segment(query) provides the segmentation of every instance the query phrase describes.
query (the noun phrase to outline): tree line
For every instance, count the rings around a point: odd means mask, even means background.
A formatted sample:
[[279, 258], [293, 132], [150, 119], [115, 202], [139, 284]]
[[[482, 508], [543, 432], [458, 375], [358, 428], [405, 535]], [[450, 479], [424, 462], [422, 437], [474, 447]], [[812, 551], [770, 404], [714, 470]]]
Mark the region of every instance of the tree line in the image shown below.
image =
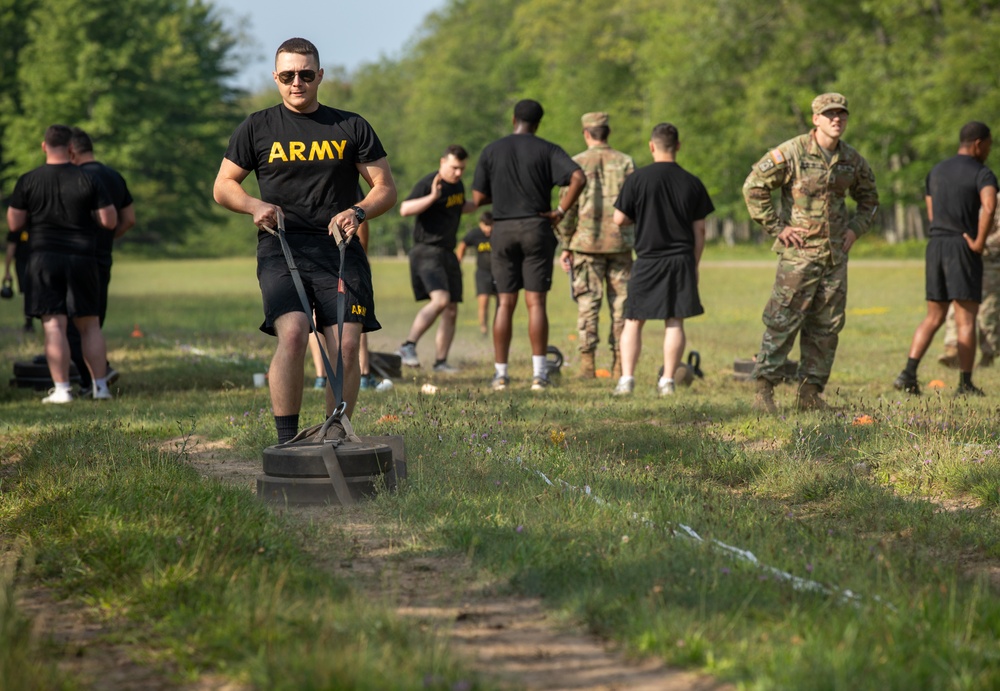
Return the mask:
[[[579, 0], [570, 6], [558, 0], [451, 0], [418, 27], [398, 58], [376, 61], [347, 74], [328, 63], [320, 101], [365, 115], [383, 140], [401, 195], [434, 167], [447, 144], [462, 143], [475, 158], [487, 143], [509, 132], [513, 104], [522, 97], [536, 98], [547, 109], [539, 134], [573, 153], [581, 151], [580, 114], [598, 109], [611, 113], [612, 145], [633, 155], [639, 165], [650, 162], [646, 143], [653, 125], [666, 120], [678, 126], [682, 141], [679, 162], [704, 180], [715, 202], [718, 225], [736, 238], [748, 227], [740, 189], [751, 165], [771, 147], [811, 127], [810, 101], [818, 92], [840, 91], [850, 100], [851, 119], [844, 139], [866, 155], [876, 174], [882, 204], [877, 224], [892, 239], [920, 233], [924, 177], [934, 163], [956, 152], [958, 129], [969, 119], [990, 122], [1000, 110], [1000, 87], [995, 48], [1000, 42], [1000, 0], [844, 0], [835, 4], [790, 0], [760, 3], [755, 0]], [[251, 109], [277, 103], [276, 90], [242, 96], [225, 87], [237, 60], [241, 37], [221, 20], [210, 2], [181, 0], [0, 0], [0, 194], [8, 195], [17, 175], [41, 162], [37, 147], [47, 123], [77, 124], [92, 132], [99, 157], [126, 173], [143, 214], [131, 241], [163, 246], [204, 230], [206, 224], [233, 223], [211, 207], [211, 183], [230, 132]], [[386, 252], [396, 249], [402, 221], [395, 212], [373, 222], [373, 244]]]

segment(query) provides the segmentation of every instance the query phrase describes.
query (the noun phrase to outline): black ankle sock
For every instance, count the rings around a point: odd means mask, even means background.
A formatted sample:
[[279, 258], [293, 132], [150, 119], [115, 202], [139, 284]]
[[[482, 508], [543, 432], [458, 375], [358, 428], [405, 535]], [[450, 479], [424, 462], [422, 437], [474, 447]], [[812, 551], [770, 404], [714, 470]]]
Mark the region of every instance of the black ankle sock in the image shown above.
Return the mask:
[[413, 341], [412, 341], [406, 340], [408, 341], [404, 341], [402, 345], [405, 346], [414, 346], [417, 344]]
[[434, 361], [434, 366], [437, 366], [441, 364], [446, 363], [447, 360], [445, 359], [438, 359]]
[[960, 372], [960, 386], [972, 386], [972, 372]]
[[292, 439], [298, 433], [299, 415], [295, 413], [294, 415], [274, 416], [278, 438], [278, 443], [282, 444]]
[[911, 375], [915, 378], [917, 373], [917, 369], [920, 362], [920, 358], [908, 358], [906, 366], [904, 372]]

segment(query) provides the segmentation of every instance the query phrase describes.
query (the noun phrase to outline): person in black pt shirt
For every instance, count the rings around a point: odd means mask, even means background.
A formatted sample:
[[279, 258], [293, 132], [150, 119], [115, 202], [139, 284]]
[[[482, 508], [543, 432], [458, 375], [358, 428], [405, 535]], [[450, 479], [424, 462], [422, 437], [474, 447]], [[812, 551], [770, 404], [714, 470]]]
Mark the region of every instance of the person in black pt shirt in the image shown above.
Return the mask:
[[[108, 292], [111, 276], [113, 243], [135, 225], [135, 214], [133, 200], [123, 176], [112, 168], [96, 160], [93, 151], [93, 145], [90, 136], [81, 128], [73, 128], [69, 149], [71, 161], [102, 184], [109, 195], [117, 213], [117, 225], [111, 232], [100, 228], [96, 241], [96, 256], [101, 286], [99, 313], [99, 323], [103, 329], [108, 303]], [[90, 394], [92, 383], [89, 371], [85, 366], [80, 333], [71, 321], [67, 331], [72, 360], [76, 365], [80, 375], [80, 394], [86, 396]], [[106, 378], [111, 385], [117, 378], [117, 372], [108, 365]]]
[[456, 249], [456, 255], [460, 262], [464, 257], [467, 247], [475, 247], [476, 257], [476, 263], [475, 282], [480, 330], [483, 336], [487, 335], [489, 326], [488, 317], [489, 298], [497, 294], [491, 271], [491, 247], [490, 240], [493, 224], [493, 214], [487, 211], [481, 214], [478, 225], [469, 230]]
[[663, 354], [663, 375], [656, 385], [660, 396], [672, 395], [676, 389], [673, 377], [686, 345], [683, 319], [704, 313], [698, 290], [698, 268], [705, 241], [705, 219], [715, 208], [701, 180], [684, 169], [675, 161], [680, 144], [677, 128], [669, 123], [662, 123], [653, 128], [649, 148], [655, 162], [638, 170], [626, 180], [615, 203], [614, 221], [619, 227], [635, 223], [635, 245], [636, 257], [628, 287], [628, 297], [625, 308], [625, 324], [621, 339], [622, 373], [614, 391], [616, 395], [630, 395], [634, 388], [634, 373], [641, 350], [641, 332], [647, 319], [663, 319], [665, 323]]
[[494, 390], [503, 390], [509, 385], [508, 360], [512, 329], [512, 319], [520, 289], [525, 290], [533, 374], [531, 390], [544, 391], [549, 384], [546, 363], [548, 340], [547, 294], [550, 289], [557, 238], [553, 229], [565, 215], [563, 207], [551, 208], [553, 187], [568, 187], [562, 202], [568, 207], [575, 203], [586, 183], [586, 175], [562, 148], [535, 135], [545, 111], [538, 102], [526, 99], [518, 102], [514, 108], [513, 133], [488, 145], [480, 155], [473, 183], [473, 197], [477, 206], [492, 204], [494, 226], [491, 242], [491, 265], [498, 296], [493, 335], [495, 359]]
[[973, 384], [971, 374], [975, 358], [976, 340], [975, 323], [982, 296], [983, 254], [997, 204], [997, 178], [985, 164], [992, 146], [991, 131], [984, 123], [972, 121], [961, 128], [959, 149], [956, 155], [936, 165], [926, 177], [925, 196], [930, 227], [925, 263], [927, 314], [914, 333], [906, 366], [893, 383], [895, 388], [914, 394], [920, 393], [917, 375], [919, 363], [940, 327], [945, 321], [950, 303], [954, 304], [958, 342], [958, 354], [961, 372], [956, 395], [984, 395], [983, 391]]
[[436, 335], [434, 372], [450, 374], [459, 371], [446, 361], [454, 336], [458, 309], [463, 290], [460, 262], [454, 253], [461, 215], [475, 210], [475, 203], [466, 200], [464, 184], [461, 179], [467, 163], [468, 153], [460, 145], [450, 145], [439, 161], [439, 169], [423, 177], [400, 206], [400, 216], [415, 216], [414, 243], [409, 255], [412, 288], [417, 301], [430, 300], [415, 317], [406, 340], [398, 351], [403, 364], [412, 367], [419, 367], [420, 363], [416, 350], [416, 343], [440, 315], [441, 321]]
[[[214, 199], [227, 209], [250, 215], [258, 228], [257, 273], [263, 299], [264, 321], [260, 330], [278, 337], [277, 347], [269, 369], [270, 395], [280, 444], [296, 435], [304, 385], [304, 362], [310, 328], [275, 231], [282, 213], [286, 236], [333, 361], [339, 349], [345, 364], [343, 395], [349, 417], [356, 403], [360, 375], [358, 355], [361, 334], [381, 328], [375, 316], [371, 271], [366, 255], [358, 242], [348, 242], [344, 266], [340, 266], [339, 253], [334, 235], [339, 232], [351, 240], [364, 220], [383, 214], [396, 203], [396, 190], [385, 152], [373, 128], [359, 115], [320, 104], [316, 98], [323, 75], [316, 46], [302, 37], [286, 40], [276, 52], [273, 76], [283, 103], [252, 114], [233, 133], [214, 185]], [[347, 309], [341, 344], [336, 331], [338, 275], [345, 282]], [[260, 185], [260, 200], [247, 194], [239, 184], [253, 171]], [[371, 188], [363, 200], [357, 201], [359, 174]], [[336, 405], [331, 388], [327, 387], [327, 413], [331, 413]]]
[[41, 318], [45, 336], [45, 348], [50, 374], [55, 385], [42, 403], [64, 404], [73, 401], [69, 379], [70, 349], [66, 334], [68, 320], [73, 320], [80, 332], [86, 364], [90, 368], [93, 381], [93, 399], [112, 399], [106, 380], [106, 345], [99, 325], [100, 281], [94, 253], [98, 228], [94, 217], [106, 229], [113, 229], [117, 223], [117, 214], [104, 186], [70, 162], [69, 144], [72, 131], [64, 125], [52, 125], [46, 131], [42, 146], [46, 157], [46, 164], [19, 177], [10, 200], [6, 218], [11, 232], [29, 231], [28, 291], [26, 297], [27, 313]]

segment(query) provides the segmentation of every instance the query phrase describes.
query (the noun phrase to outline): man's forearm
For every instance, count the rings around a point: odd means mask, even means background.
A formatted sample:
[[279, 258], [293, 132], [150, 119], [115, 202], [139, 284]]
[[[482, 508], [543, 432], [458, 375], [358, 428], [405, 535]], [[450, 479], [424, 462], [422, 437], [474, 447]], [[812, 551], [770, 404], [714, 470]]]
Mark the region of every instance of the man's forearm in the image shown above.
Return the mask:
[[394, 182], [391, 179], [385, 182], [379, 182], [374, 185], [366, 196], [358, 205], [364, 208], [367, 219], [378, 217], [391, 209], [396, 202], [397, 194]]

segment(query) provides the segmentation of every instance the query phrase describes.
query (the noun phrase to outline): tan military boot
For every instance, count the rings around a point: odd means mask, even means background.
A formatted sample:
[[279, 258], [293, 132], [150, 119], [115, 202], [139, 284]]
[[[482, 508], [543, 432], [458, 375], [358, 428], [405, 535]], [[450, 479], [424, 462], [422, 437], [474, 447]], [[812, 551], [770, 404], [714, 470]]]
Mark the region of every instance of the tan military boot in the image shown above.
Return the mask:
[[755, 411], [770, 414], [777, 414], [777, 407], [774, 400], [774, 384], [765, 379], [758, 379], [756, 382], [756, 392], [752, 407]]
[[595, 360], [593, 352], [580, 352], [580, 363], [577, 377], [581, 379], [592, 379], [596, 377], [595, 368]]
[[622, 375], [622, 368], [620, 356], [618, 351], [613, 352], [612, 372], [612, 378], [616, 380], [620, 379]]
[[806, 383], [802, 383], [798, 390], [797, 408], [802, 411], [828, 410], [830, 407], [824, 399], [820, 395], [821, 390], [819, 385]]
[[957, 347], [949, 345], [945, 347], [944, 353], [938, 357], [938, 362], [946, 367], [953, 369], [959, 369], [960, 365]]

